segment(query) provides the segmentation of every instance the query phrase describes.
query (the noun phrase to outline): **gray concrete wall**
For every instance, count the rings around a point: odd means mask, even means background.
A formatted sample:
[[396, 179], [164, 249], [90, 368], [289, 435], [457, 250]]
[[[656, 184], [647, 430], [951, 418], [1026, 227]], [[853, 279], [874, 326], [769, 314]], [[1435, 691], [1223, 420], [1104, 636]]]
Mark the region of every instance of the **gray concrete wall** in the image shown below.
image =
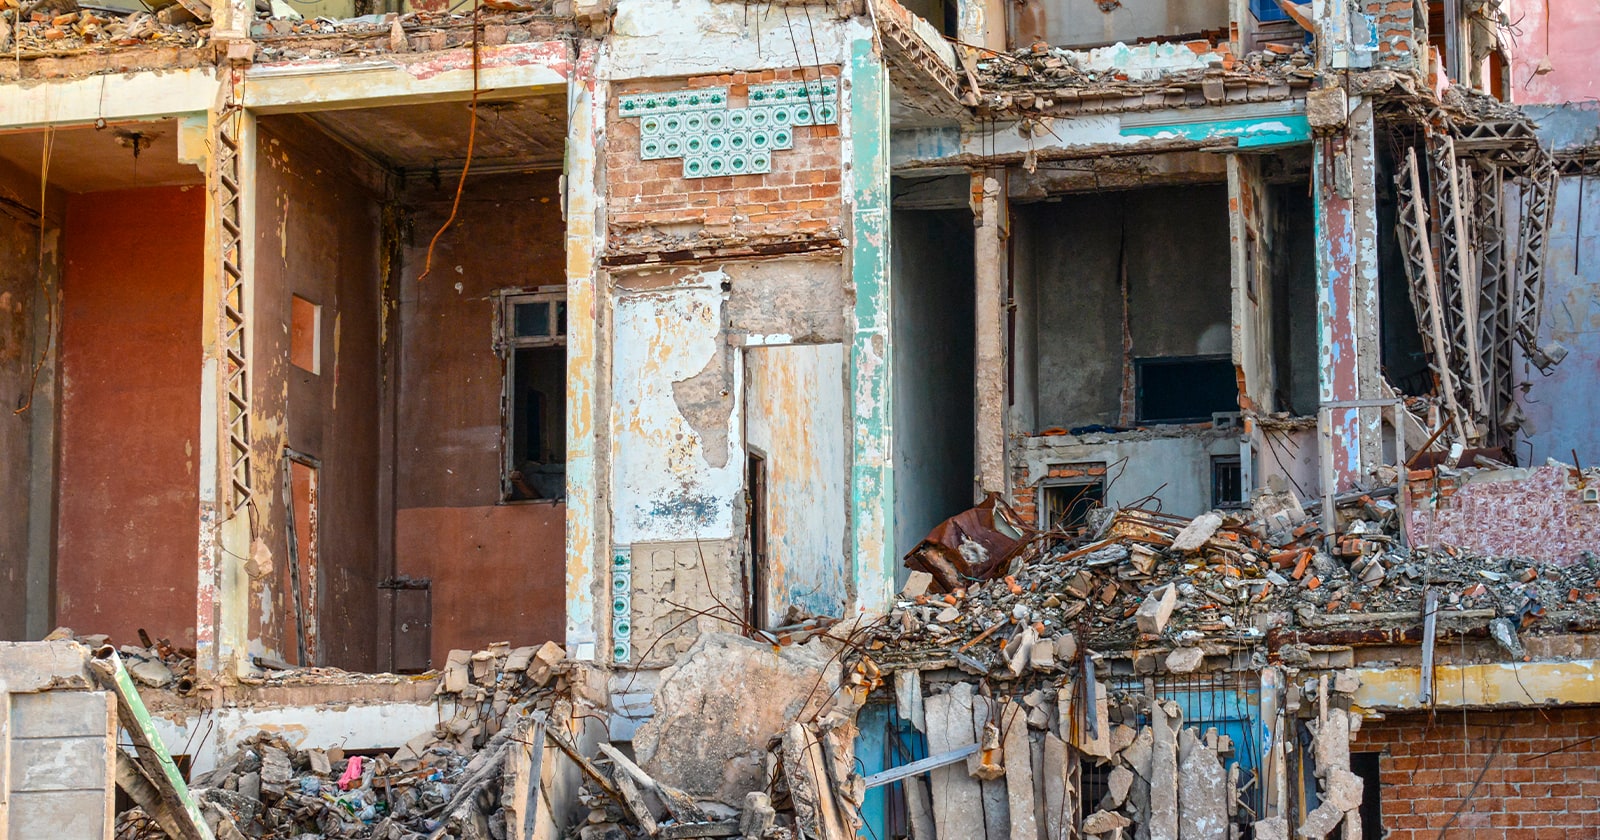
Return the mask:
[[102, 840], [111, 836], [114, 816], [114, 754], [117, 730], [115, 699], [109, 692], [94, 690], [86, 668], [88, 649], [69, 641], [42, 643], [0, 643], [0, 837], [60, 840]]
[[1133, 357], [1226, 354], [1230, 348], [1230, 245], [1225, 185], [1202, 185], [1067, 196], [1057, 201], [1014, 208], [1014, 226], [1023, 230], [1029, 253], [1021, 263], [1031, 274], [1036, 290], [1038, 369], [1036, 428], [1118, 424], [1123, 384], [1122, 300], [1119, 265], [1126, 263]]
[[892, 316], [896, 498], [895, 548], [898, 555], [910, 550], [939, 522], [965, 509], [972, 503], [974, 362], [973, 275], [973, 229], [971, 212], [963, 209], [938, 211], [896, 210], [892, 222], [894, 232], [891, 272], [894, 278]]
[[1126, 506], [1153, 494], [1157, 502], [1145, 505], [1176, 515], [1195, 516], [1211, 508], [1211, 457], [1215, 455], [1236, 455], [1240, 451], [1236, 431], [1178, 431], [1175, 427], [1172, 434], [1128, 433], [1117, 435], [1052, 436], [1028, 438], [1017, 453], [1026, 470], [1026, 483], [1033, 484], [1045, 478], [1051, 465], [1097, 463], [1107, 464], [1107, 489], [1104, 502], [1107, 507]]

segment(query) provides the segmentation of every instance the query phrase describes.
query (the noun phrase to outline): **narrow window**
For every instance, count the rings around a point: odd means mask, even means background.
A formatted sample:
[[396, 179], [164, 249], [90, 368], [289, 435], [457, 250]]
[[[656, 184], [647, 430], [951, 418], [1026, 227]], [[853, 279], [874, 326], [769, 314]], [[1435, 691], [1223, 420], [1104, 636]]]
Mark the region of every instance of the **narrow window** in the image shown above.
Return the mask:
[[1243, 507], [1242, 488], [1241, 459], [1237, 454], [1228, 456], [1212, 456], [1211, 462], [1212, 486], [1211, 506], [1215, 509], [1234, 509]]
[[297, 295], [291, 295], [290, 332], [290, 360], [293, 365], [313, 374], [320, 374], [320, 328], [321, 306]]
[[500, 301], [499, 346], [504, 370], [502, 499], [509, 501], [564, 499], [565, 487], [566, 340], [567, 315], [565, 298], [561, 292], [503, 294]]

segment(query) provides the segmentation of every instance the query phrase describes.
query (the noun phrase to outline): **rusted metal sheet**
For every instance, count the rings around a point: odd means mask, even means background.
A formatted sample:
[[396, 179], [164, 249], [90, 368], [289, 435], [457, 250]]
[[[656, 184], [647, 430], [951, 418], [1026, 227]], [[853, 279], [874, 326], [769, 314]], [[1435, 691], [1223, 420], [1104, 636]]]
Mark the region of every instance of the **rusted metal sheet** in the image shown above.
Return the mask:
[[1003, 573], [1014, 559], [1030, 544], [997, 493], [990, 493], [980, 504], [941, 523], [905, 557], [905, 565], [911, 569], [930, 573], [943, 591], [964, 588], [974, 581], [987, 580]]

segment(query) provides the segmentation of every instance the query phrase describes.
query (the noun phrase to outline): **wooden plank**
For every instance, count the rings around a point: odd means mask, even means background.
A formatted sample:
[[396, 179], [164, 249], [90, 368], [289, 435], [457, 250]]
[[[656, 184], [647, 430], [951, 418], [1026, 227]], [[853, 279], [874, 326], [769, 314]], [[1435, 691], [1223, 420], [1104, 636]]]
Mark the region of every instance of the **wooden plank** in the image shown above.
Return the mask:
[[182, 834], [173, 840], [215, 840], [187, 786], [155, 728], [153, 722], [116, 651], [108, 646], [97, 653], [90, 665], [97, 677], [117, 698], [118, 716], [122, 726], [129, 734], [140, 763], [176, 821]]

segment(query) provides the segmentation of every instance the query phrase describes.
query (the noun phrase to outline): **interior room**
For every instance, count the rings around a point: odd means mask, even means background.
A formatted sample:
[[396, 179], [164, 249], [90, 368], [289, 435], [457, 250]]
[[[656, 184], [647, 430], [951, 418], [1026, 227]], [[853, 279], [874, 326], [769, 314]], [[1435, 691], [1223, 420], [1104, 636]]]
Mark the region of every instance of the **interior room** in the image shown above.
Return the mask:
[[0, 134], [0, 390], [6, 409], [0, 416], [0, 602], [0, 640], [38, 639], [59, 625], [137, 642], [140, 631], [182, 647], [195, 644], [197, 569], [196, 565], [205, 220], [204, 175], [189, 159], [205, 126], [166, 120]]
[[442, 665], [451, 649], [478, 649], [498, 640], [530, 645], [561, 637], [564, 627], [566, 360], [565, 254], [560, 179], [565, 143], [565, 92], [514, 98], [459, 101], [267, 116], [258, 119], [256, 315], [266, 327], [255, 334], [261, 370], [254, 384], [259, 414], [279, 418], [268, 469], [296, 513], [291, 521], [278, 506], [261, 525], [279, 572], [265, 583], [251, 631], [281, 656], [350, 668], [418, 671]]

